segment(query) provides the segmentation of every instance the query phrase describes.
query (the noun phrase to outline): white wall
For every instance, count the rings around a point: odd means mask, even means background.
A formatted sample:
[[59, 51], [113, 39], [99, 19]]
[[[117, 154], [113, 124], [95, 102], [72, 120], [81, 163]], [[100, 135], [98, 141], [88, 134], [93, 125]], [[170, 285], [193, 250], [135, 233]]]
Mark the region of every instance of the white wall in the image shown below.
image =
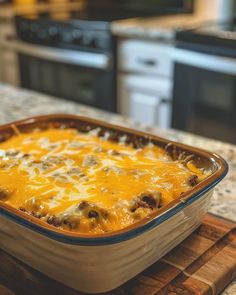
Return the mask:
[[201, 19], [208, 20], [216, 19], [221, 20], [227, 19], [232, 17], [234, 13], [233, 11], [233, 7], [234, 7], [236, 1], [234, 0], [196, 0], [195, 3], [195, 11], [198, 17], [201, 17]]

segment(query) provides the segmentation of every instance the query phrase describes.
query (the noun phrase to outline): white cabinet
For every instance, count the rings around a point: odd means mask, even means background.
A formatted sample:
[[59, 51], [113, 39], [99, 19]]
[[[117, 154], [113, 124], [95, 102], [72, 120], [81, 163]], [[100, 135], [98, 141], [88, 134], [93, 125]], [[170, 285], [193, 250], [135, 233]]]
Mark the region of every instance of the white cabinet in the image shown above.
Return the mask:
[[138, 122], [148, 125], [155, 125], [165, 129], [171, 126], [172, 101], [172, 85], [173, 63], [171, 59], [171, 55], [172, 45], [165, 45], [147, 41], [133, 40], [125, 40], [120, 43], [118, 50], [118, 67], [119, 71], [118, 80], [118, 109], [121, 114], [125, 115]]
[[168, 128], [170, 125], [172, 107], [171, 98], [171, 91], [172, 85], [169, 80], [161, 78], [160, 77], [157, 81], [155, 77], [149, 77], [137, 75], [125, 74], [120, 74], [118, 80], [118, 85], [120, 85], [118, 93], [119, 101], [118, 105], [118, 109], [121, 114], [128, 116], [134, 120], [143, 123], [147, 125], [156, 125], [163, 128]]
[[130, 95], [130, 99], [129, 104], [130, 114], [133, 119], [138, 121], [139, 120], [147, 124], [152, 124], [152, 122], [155, 122], [158, 115], [158, 109], [160, 102], [160, 97], [136, 91], [134, 91], [129, 94]]
[[161, 96], [147, 94], [136, 92], [130, 92], [130, 104], [129, 106], [130, 110], [130, 114], [133, 119], [141, 122], [148, 125], [152, 125], [154, 124], [160, 127], [165, 128], [169, 127], [170, 123], [171, 106], [170, 102], [162, 100]]

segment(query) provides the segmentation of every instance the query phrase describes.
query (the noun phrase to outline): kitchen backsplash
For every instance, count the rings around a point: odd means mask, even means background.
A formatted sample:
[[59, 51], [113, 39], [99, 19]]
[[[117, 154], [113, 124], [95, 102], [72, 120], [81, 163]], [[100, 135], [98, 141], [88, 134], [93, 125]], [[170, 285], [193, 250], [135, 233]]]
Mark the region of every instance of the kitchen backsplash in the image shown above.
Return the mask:
[[195, 0], [195, 4], [194, 7], [195, 13], [199, 15], [202, 18], [208, 20], [206, 19], [212, 20], [210, 19], [224, 20], [233, 17], [234, 13], [236, 17], [236, 9], [235, 11], [236, 5], [236, 0], [226, 0], [228, 1], [222, 0]]

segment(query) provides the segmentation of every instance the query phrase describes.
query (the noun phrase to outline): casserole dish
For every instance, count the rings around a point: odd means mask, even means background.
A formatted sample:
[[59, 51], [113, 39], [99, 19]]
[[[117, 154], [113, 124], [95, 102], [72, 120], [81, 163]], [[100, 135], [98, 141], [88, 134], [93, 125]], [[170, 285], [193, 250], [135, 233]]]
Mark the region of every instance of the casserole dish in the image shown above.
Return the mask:
[[5, 141], [20, 131], [22, 133], [28, 133], [36, 129], [58, 128], [62, 126], [69, 128], [75, 128], [82, 132], [86, 132], [99, 127], [102, 133], [109, 133], [109, 139], [114, 141], [125, 135], [127, 143], [137, 146], [150, 142], [166, 149], [173, 158], [179, 155], [192, 156], [192, 160], [197, 167], [210, 171], [209, 175], [190, 190], [182, 194], [177, 198], [166, 205], [137, 222], [119, 230], [100, 234], [87, 234], [65, 231], [59, 228], [54, 227], [3, 202], [0, 202], [0, 245], [3, 249], [24, 262], [51, 277], [79, 291], [90, 293], [106, 292], [121, 285], [152, 264], [173, 248], [192, 232], [200, 223], [205, 213], [213, 191], [213, 187], [227, 174], [227, 164], [221, 157], [202, 150], [190, 147], [141, 132], [74, 115], [48, 115], [15, 122], [0, 127], [1, 141]]

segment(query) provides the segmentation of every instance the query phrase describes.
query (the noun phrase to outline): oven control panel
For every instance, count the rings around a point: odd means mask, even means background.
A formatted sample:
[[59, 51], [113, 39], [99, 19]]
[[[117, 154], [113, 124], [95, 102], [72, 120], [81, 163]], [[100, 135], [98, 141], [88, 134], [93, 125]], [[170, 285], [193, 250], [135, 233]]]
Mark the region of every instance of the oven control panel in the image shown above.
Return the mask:
[[41, 20], [36, 20], [24, 18], [16, 18], [16, 29], [18, 37], [22, 40], [30, 43], [62, 48], [81, 49], [89, 50], [94, 51], [110, 51], [112, 48], [112, 37], [109, 28], [105, 27], [100, 28], [92, 25], [86, 26], [84, 22], [65, 22], [67, 23]]

